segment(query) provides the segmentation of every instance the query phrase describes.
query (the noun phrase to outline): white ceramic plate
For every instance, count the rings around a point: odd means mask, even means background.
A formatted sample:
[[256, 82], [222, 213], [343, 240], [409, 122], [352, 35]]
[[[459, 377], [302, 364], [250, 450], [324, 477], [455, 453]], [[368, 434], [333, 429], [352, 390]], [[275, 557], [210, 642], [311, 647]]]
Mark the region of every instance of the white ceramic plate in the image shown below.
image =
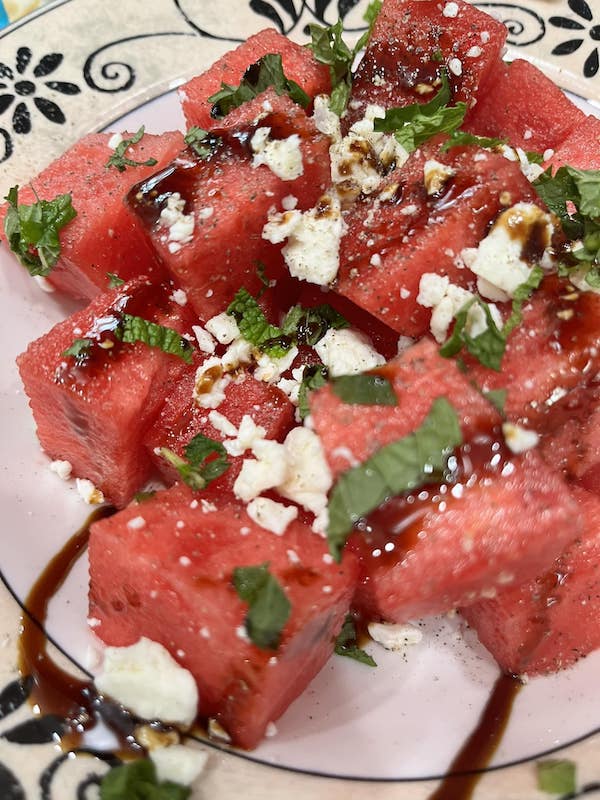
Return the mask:
[[[301, 37], [304, 23], [319, 16], [319, 4], [275, 2], [268, 4], [238, 2], [212, 3], [157, 2], [150, 17], [135, 15], [145, 6], [135, 0], [106, 1], [101, 9], [86, 0], [51, 4], [50, 10], [0, 37], [0, 59], [13, 66], [25, 47], [31, 51], [30, 62], [21, 75], [15, 67], [3, 80], [16, 95], [11, 107], [0, 112], [0, 159], [4, 140], [6, 158], [0, 168], [2, 188], [31, 174], [76, 135], [104, 127], [134, 130], [143, 123], [151, 133], [185, 125], [175, 95], [164, 90], [200, 70], [239, 39], [274, 20]], [[248, 757], [276, 766], [324, 775], [375, 780], [418, 780], [444, 774], [460, 746], [475, 726], [498, 672], [494, 662], [472, 635], [462, 636], [458, 618], [426, 621], [423, 643], [396, 655], [369, 645], [380, 666], [375, 671], [336, 656], [278, 722], [278, 735], [266, 741]], [[21, 601], [50, 558], [85, 519], [88, 511], [74, 489], [48, 470], [48, 459], [41, 451], [13, 359], [28, 343], [73, 310], [74, 305], [42, 291], [3, 249], [0, 253], [0, 338], [3, 361], [0, 370], [0, 436], [3, 474], [0, 493], [3, 515], [0, 563], [5, 582]], [[531, 681], [518, 696], [509, 725], [491, 764], [496, 767], [541, 756], [600, 729], [599, 651], [564, 673]], [[93, 666], [98, 645], [86, 628], [87, 563], [82, 558], [51, 606], [46, 629], [54, 641], [80, 666]], [[32, 99], [51, 95], [59, 110], [44, 116]], [[42, 55], [61, 53], [51, 74], [39, 76]], [[362, 2], [346, 18], [350, 28], [359, 26]], [[25, 95], [17, 82], [29, 79], [31, 73], [36, 92]], [[69, 83], [77, 89], [47, 90], [49, 80]], [[322, 2], [329, 23], [338, 12]], [[16, 119], [12, 115], [19, 102], [28, 108]], [[117, 42], [113, 23], [122, 21]], [[223, 9], [238, 13], [237, 24]], [[489, 3], [480, 5], [510, 8], [517, 6]], [[200, 36], [197, 30], [211, 31], [212, 37]], [[136, 107], [123, 119], [121, 111]], [[67, 59], [70, 43], [75, 57]]]

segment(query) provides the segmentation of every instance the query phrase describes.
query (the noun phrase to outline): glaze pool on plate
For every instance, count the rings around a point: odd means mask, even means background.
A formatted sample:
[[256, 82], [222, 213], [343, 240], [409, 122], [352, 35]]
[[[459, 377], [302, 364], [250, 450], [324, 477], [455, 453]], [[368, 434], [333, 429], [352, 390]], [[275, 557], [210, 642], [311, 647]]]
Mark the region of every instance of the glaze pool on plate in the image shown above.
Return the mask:
[[[380, 666], [373, 670], [349, 660], [334, 656], [305, 692], [277, 723], [278, 735], [265, 741], [250, 757], [274, 765], [328, 775], [385, 780], [424, 778], [443, 774], [476, 723], [498, 673], [492, 659], [470, 634], [463, 639], [459, 617], [427, 620], [422, 643], [408, 648], [405, 653], [389, 653], [373, 644], [368, 646]], [[10, 459], [0, 491], [5, 530], [14, 532], [3, 542], [2, 573], [19, 598], [23, 598], [49, 560], [86, 518], [88, 510], [71, 485], [65, 485], [48, 468], [48, 463], [35, 438], [34, 427], [13, 359], [33, 339], [73, 309], [73, 305], [41, 291], [3, 249], [0, 253], [0, 311], [3, 323], [0, 341], [5, 360], [0, 375], [0, 435]], [[519, 694], [505, 735], [491, 763], [497, 766], [528, 758], [568, 743], [597, 729], [600, 718], [600, 696], [594, 689], [600, 669], [600, 652], [596, 652], [569, 671], [531, 681]], [[82, 557], [50, 607], [47, 631], [77, 663], [94, 668], [99, 645], [87, 629], [87, 562]], [[175, 95], [169, 93], [114, 123], [113, 130], [136, 130], [142, 123], [150, 133], [184, 125]]]

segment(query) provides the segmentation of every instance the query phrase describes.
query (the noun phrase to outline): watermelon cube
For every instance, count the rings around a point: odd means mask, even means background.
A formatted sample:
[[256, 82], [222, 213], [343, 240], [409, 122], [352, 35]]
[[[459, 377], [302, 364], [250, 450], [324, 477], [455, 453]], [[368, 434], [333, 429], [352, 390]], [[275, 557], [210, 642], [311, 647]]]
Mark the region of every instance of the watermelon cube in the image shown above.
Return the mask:
[[600, 347], [600, 296], [592, 292], [578, 292], [567, 282], [551, 276], [546, 278], [523, 309], [523, 323], [509, 335], [500, 373], [485, 367], [469, 355], [464, 358], [470, 376], [484, 391], [507, 389], [505, 413], [509, 420], [526, 425], [536, 425], [548, 407], [560, 396], [581, 384], [587, 383], [598, 371]]
[[[169, 300], [144, 279], [138, 279], [99, 296], [88, 307], [56, 325], [51, 331], [32, 343], [17, 360], [23, 382], [37, 426], [37, 433], [42, 447], [51, 458], [70, 461], [74, 475], [92, 481], [115, 506], [123, 506], [148, 478], [151, 471], [151, 461], [143, 445], [143, 436], [157, 414], [164, 399], [185, 368], [184, 360], [141, 343], [130, 344], [111, 339], [111, 333], [123, 312], [148, 319], [182, 332], [188, 329], [187, 311]], [[93, 342], [82, 356], [64, 355], [77, 339]]]
[[[463, 265], [460, 255], [463, 248], [476, 247], [487, 232], [487, 227], [506, 206], [520, 201], [542, 203], [516, 163], [476, 147], [452, 148], [447, 152], [440, 151], [439, 141], [427, 144], [411, 155], [403, 167], [390, 175], [378, 197], [368, 196], [358, 200], [345, 217], [348, 230], [341, 243], [337, 291], [399, 333], [418, 338], [428, 330], [432, 311], [417, 302], [421, 278], [425, 272], [448, 276], [450, 282], [469, 289], [475, 288], [475, 276]], [[428, 195], [424, 179], [425, 163], [434, 160], [454, 171], [440, 192]]]
[[[263, 286], [256, 272], [259, 261], [270, 267], [269, 278], [284, 274], [280, 250], [261, 237], [271, 207], [279, 208], [284, 197], [293, 195], [301, 209], [312, 207], [329, 183], [329, 140], [317, 132], [302, 110], [286, 96], [278, 97], [272, 90], [244, 106], [245, 123], [237, 114], [234, 129], [222, 128], [223, 141], [210, 158], [200, 159], [190, 150], [161, 173], [132, 189], [129, 195], [129, 204], [144, 225], [160, 258], [173, 278], [186, 291], [189, 301], [203, 320], [223, 311], [241, 286], [256, 295]], [[294, 152], [301, 155], [302, 173], [292, 179], [283, 179], [264, 163], [254, 161], [249, 143], [258, 127], [270, 129], [270, 140], [286, 140]], [[193, 223], [187, 237], [175, 241], [172, 226], [166, 224], [171, 218], [169, 202], [184, 203], [181, 215]]]
[[464, 0], [450, 4], [432, 0], [384, 0], [364, 56], [358, 67], [353, 83], [350, 105], [350, 121], [363, 117], [367, 104], [376, 104], [387, 108], [427, 102], [432, 99], [439, 84], [439, 70], [442, 65], [446, 66], [452, 93], [452, 102], [465, 102], [470, 109], [480, 95], [480, 89], [486, 87], [494, 71], [498, 67], [507, 32], [505, 26]]
[[499, 67], [485, 93], [479, 96], [477, 104], [464, 127], [475, 134], [507, 139], [510, 144], [528, 151], [544, 153], [547, 149], [559, 146], [576, 126], [585, 119], [583, 112], [574, 105], [559, 88], [534, 65], [520, 58], [508, 64]]
[[272, 29], [266, 29], [250, 37], [246, 41], [214, 63], [207, 71], [191, 80], [178, 89], [182, 107], [188, 126], [198, 126], [206, 130], [218, 127], [220, 123], [211, 116], [212, 105], [207, 99], [220, 90], [222, 83], [236, 87], [239, 85], [247, 69], [262, 57], [268, 54], [281, 54], [284, 74], [287, 78], [296, 82], [312, 98], [321, 93], [328, 93], [330, 89], [329, 68], [315, 60], [310, 50], [295, 43], [286, 37]]
[[[198, 432], [216, 441], [224, 441], [227, 437], [222, 428], [216, 429], [209, 417], [210, 409], [202, 408], [195, 403], [193, 396], [196, 368], [195, 364], [182, 378], [165, 400], [159, 415], [145, 436], [144, 442], [153, 461], [169, 485], [179, 479], [176, 471], [156, 452], [157, 448], [167, 447], [182, 457], [186, 445]], [[225, 387], [225, 397], [216, 411], [238, 429], [244, 415], [250, 415], [255, 424], [265, 429], [265, 438], [282, 441], [294, 424], [294, 407], [283, 392], [275, 386], [257, 380], [244, 372]], [[241, 468], [242, 456], [228, 456], [232, 467], [213, 484], [224, 491], [231, 490]]]
[[[125, 281], [142, 274], [154, 281], [161, 281], [165, 276], [162, 266], [146, 240], [142, 227], [124, 203], [124, 197], [134, 182], [145, 178], [171, 161], [184, 147], [182, 136], [178, 131], [157, 136], [145, 134], [139, 143], [127, 149], [127, 157], [140, 162], [155, 158], [157, 165], [128, 167], [122, 172], [106, 165], [114, 151], [109, 144], [111, 134], [93, 134], [83, 138], [44, 170], [27, 186], [19, 190], [19, 203], [32, 204], [39, 198], [49, 200], [61, 194], [70, 193], [77, 216], [60, 231], [61, 254], [48, 279], [55, 288], [77, 298], [89, 300], [109, 287], [108, 273], [115, 273]], [[5, 239], [3, 222], [7, 206], [0, 207], [0, 238]], [[123, 139], [131, 138], [131, 134], [123, 133]]]
[[360, 578], [354, 603], [365, 618], [401, 622], [467, 605], [529, 579], [551, 566], [552, 562], [577, 535], [580, 529], [578, 509], [560, 475], [549, 468], [534, 451], [513, 458], [494, 443], [493, 437], [487, 441], [476, 438], [462, 450], [467, 459], [464, 475], [457, 484], [427, 487], [405, 498], [393, 498], [367, 518], [364, 530], [353, 535], [347, 547], [359, 557]]
[[573, 544], [536, 578], [518, 587], [508, 587], [498, 592], [496, 597], [484, 600], [460, 611], [505, 672], [515, 674], [537, 675], [564, 669], [600, 646], [600, 499], [582, 489], [573, 490], [583, 522], [583, 529]]
[[436, 398], [446, 397], [458, 414], [463, 437], [467, 441], [480, 432], [489, 433], [500, 421], [499, 414], [471, 384], [459, 370], [455, 363], [440, 356], [434, 342], [424, 339], [376, 371], [390, 381], [398, 400], [398, 406], [345, 404], [328, 386], [310, 395], [310, 406], [314, 427], [321, 439], [327, 459], [335, 478], [354, 464], [364, 461], [380, 448], [411, 433], [423, 422]]
[[556, 147], [553, 156], [547, 164], [555, 169], [567, 165], [582, 169], [600, 169], [600, 119], [594, 116], [589, 116], [582, 119], [578, 115], [576, 124], [572, 127], [568, 136], [561, 141], [560, 145]]
[[[347, 613], [356, 578], [356, 562], [349, 554], [340, 566], [329, 562], [325, 542], [299, 521], [292, 522], [281, 537], [257, 526], [247, 514], [244, 506], [212, 492], [194, 494], [184, 486], [175, 486], [92, 526], [89, 548], [90, 564], [90, 615], [94, 620], [94, 631], [107, 645], [128, 646], [144, 636], [161, 643], [197, 680], [200, 698], [199, 715], [216, 718], [239, 747], [255, 748], [268, 727], [305, 688], [333, 652], [333, 642]], [[266, 564], [285, 592], [292, 607], [277, 649], [261, 649], [248, 639], [243, 624], [249, 606], [238, 597], [231, 580], [234, 568]]]

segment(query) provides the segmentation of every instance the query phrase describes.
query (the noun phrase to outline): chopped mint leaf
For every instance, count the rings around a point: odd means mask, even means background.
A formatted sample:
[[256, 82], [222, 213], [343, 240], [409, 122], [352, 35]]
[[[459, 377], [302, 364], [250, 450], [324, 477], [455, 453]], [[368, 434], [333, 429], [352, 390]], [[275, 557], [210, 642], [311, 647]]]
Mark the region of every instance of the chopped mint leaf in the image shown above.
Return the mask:
[[309, 24], [311, 39], [309, 46], [316, 60], [329, 66], [332, 90], [330, 97], [330, 110], [340, 117], [346, 107], [351, 93], [352, 81], [351, 68], [356, 56], [365, 46], [369, 38], [382, 5], [381, 0], [375, 0], [368, 5], [363, 17], [369, 26], [352, 48], [347, 45], [342, 38], [343, 30], [343, 22], [340, 18], [333, 26], [325, 27], [315, 24]]
[[10, 249], [32, 276], [48, 276], [58, 260], [61, 250], [59, 231], [78, 215], [72, 204], [72, 198], [70, 194], [59, 195], [52, 200], [40, 200], [30, 205], [20, 204], [18, 200], [19, 186], [13, 186], [4, 199], [9, 203], [4, 222], [4, 229]]
[[576, 204], [579, 212], [584, 216], [596, 219], [600, 218], [600, 170], [582, 170], [571, 167], [565, 167], [574, 183], [578, 193], [579, 199]]
[[407, 436], [381, 448], [362, 464], [343, 473], [334, 486], [329, 499], [329, 523], [327, 535], [331, 554], [339, 562], [345, 542], [355, 523], [380, 505], [387, 498], [415, 489], [424, 484], [440, 480], [447, 467], [448, 457], [454, 449], [462, 443], [462, 437], [456, 412], [445, 398], [438, 398], [433, 403], [429, 413], [419, 428]]
[[392, 132], [397, 140], [408, 152], [412, 152], [431, 137], [440, 133], [452, 134], [458, 129], [464, 120], [467, 108], [465, 103], [460, 102], [453, 106], [448, 105], [451, 98], [450, 86], [446, 72], [444, 68], [441, 72], [442, 85], [437, 94], [427, 103], [422, 104], [418, 103], [403, 107], [395, 107], [387, 110], [384, 117], [374, 118], [374, 130], [381, 132]]
[[282, 334], [295, 337], [298, 344], [305, 344], [311, 346], [317, 344], [330, 328], [336, 329], [347, 328], [349, 324], [346, 319], [328, 304], [323, 304], [318, 306], [306, 308], [299, 305], [294, 306], [289, 310], [281, 324]]
[[[186, 446], [184, 450], [185, 460], [171, 450], [164, 447], [160, 449], [160, 455], [177, 470], [181, 479], [195, 491], [204, 489], [214, 480], [222, 475], [230, 466], [225, 448], [221, 443], [201, 434], [196, 434]], [[209, 460], [209, 456], [215, 454], [215, 458]]]
[[524, 303], [528, 300], [531, 295], [539, 286], [544, 276], [544, 272], [539, 266], [535, 266], [526, 281], [519, 285], [515, 290], [513, 294], [512, 309], [511, 314], [503, 326], [503, 333], [506, 338], [522, 321], [522, 308]]
[[257, 261], [257, 275], [263, 287], [267, 288], [271, 288], [271, 283], [266, 274], [266, 265], [261, 261]]
[[123, 139], [117, 146], [105, 165], [106, 168], [115, 167], [119, 172], [124, 172], [127, 167], [150, 166], [154, 166], [159, 162], [154, 158], [149, 158], [145, 161], [138, 162], [126, 156], [126, 152], [128, 148], [140, 142], [144, 135], [145, 129], [143, 124], [136, 133], [130, 139]]
[[346, 617], [341, 630], [335, 642], [334, 650], [337, 655], [348, 657], [372, 667], [376, 667], [377, 665], [373, 658], [365, 651], [357, 646], [357, 634], [353, 616], [349, 613]]
[[123, 285], [126, 282], [115, 273], [107, 272], [106, 274], [108, 279], [108, 283], [109, 289], [117, 288]]
[[193, 350], [191, 344], [173, 329], [144, 319], [140, 317], [130, 315], [125, 313], [115, 331], [115, 336], [125, 343], [143, 342], [149, 346], [159, 349], [166, 353], [179, 357], [187, 363], [191, 363]]
[[364, 373], [335, 377], [330, 384], [334, 394], [348, 404], [371, 405], [383, 405], [394, 406], [398, 404], [397, 397], [389, 380], [381, 375]]
[[187, 132], [184, 138], [184, 143], [190, 147], [201, 158], [205, 159], [211, 157], [222, 143], [222, 138], [217, 136], [197, 126], [192, 126]]
[[80, 338], [74, 340], [71, 346], [64, 351], [63, 351], [62, 355], [66, 357], [70, 356], [79, 359], [85, 358], [88, 355], [93, 342], [90, 338]]
[[526, 156], [528, 161], [532, 164], [536, 164], [540, 165], [544, 163], [544, 158], [543, 154], [535, 151], [526, 151]]
[[446, 153], [451, 147], [475, 145], [485, 149], [494, 149], [507, 143], [507, 139], [502, 139], [491, 137], [484, 137], [460, 130], [455, 130], [450, 135], [450, 139], [442, 145], [442, 151]]
[[285, 339], [280, 328], [270, 324], [267, 320], [257, 301], [245, 288], [240, 288], [227, 309], [227, 313], [235, 318], [243, 338], [272, 357], [277, 358], [284, 356], [292, 346], [291, 338]]
[[239, 85], [235, 87], [222, 83], [220, 90], [208, 98], [209, 102], [213, 104], [210, 115], [214, 118], [222, 118], [239, 106], [257, 96], [268, 88], [272, 86], [278, 95], [286, 94], [295, 102], [305, 108], [309, 105], [311, 99], [296, 82], [287, 78], [284, 73], [280, 54], [268, 54], [263, 56], [246, 70]]
[[[471, 298], [458, 312], [455, 316], [455, 321], [452, 334], [440, 349], [440, 354], [444, 357], [449, 358], [458, 354], [463, 347], [483, 365], [499, 372], [506, 345], [506, 337], [503, 331], [497, 327], [488, 305], [478, 298]], [[466, 329], [470, 308], [476, 303], [483, 309], [488, 327], [474, 338], [469, 335]]]
[[257, 566], [236, 567], [233, 573], [233, 583], [239, 598], [250, 605], [245, 620], [245, 627], [250, 640], [261, 649], [277, 649], [282, 631], [289, 617], [291, 610], [291, 605], [277, 579], [271, 575], [268, 569], [268, 563]]
[[273, 358], [279, 358], [286, 354], [294, 344], [315, 345], [331, 327], [337, 329], [349, 326], [347, 321], [329, 305], [325, 304], [311, 308], [305, 308], [299, 305], [293, 306], [286, 315], [280, 328], [269, 323], [256, 299], [244, 287], [237, 292], [226, 311], [236, 319], [241, 335], [252, 344]]
[[572, 795], [576, 790], [576, 767], [573, 761], [553, 759], [551, 760], [543, 761], [536, 764], [538, 787], [541, 791], [551, 794], [562, 795]]
[[431, 55], [431, 60], [438, 63], [442, 63], [444, 59], [442, 51], [438, 49]]
[[140, 504], [154, 497], [156, 493], [156, 490], [149, 490], [147, 491], [142, 491], [135, 493], [133, 498], [136, 503]]
[[491, 390], [483, 393], [483, 395], [499, 412], [502, 416], [504, 412], [507, 394], [507, 389], [499, 389], [497, 390]]
[[324, 364], [320, 363], [305, 367], [298, 395], [298, 409], [301, 420], [310, 414], [310, 409], [308, 401], [308, 397], [310, 392], [322, 387], [327, 383], [328, 371]]
[[102, 779], [100, 786], [100, 800], [186, 800], [190, 797], [191, 788], [168, 781], [159, 782], [154, 763], [149, 759], [142, 759], [114, 767], [107, 772]]

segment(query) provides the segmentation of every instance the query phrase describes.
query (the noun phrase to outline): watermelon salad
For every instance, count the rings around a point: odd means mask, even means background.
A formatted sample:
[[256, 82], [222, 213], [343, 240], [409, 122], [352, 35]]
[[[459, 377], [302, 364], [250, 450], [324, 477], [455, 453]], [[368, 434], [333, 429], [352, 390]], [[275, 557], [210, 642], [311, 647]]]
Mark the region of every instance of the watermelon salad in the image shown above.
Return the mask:
[[[343, 42], [341, 26], [311, 26], [311, 43], [303, 48], [270, 29], [259, 32], [178, 90], [188, 130], [152, 135], [140, 131], [86, 136], [24, 187], [12, 188], [1, 211], [3, 241], [39, 283], [87, 304], [29, 346], [17, 361], [42, 446], [60, 475], [75, 477], [87, 502], [112, 504], [118, 512], [91, 526], [89, 625], [108, 648], [98, 688], [142, 716], [188, 726], [199, 716], [240, 748], [253, 748], [335, 652], [373, 667], [375, 661], [359, 647], [361, 629], [389, 650], [419, 638], [414, 620], [458, 609], [506, 673], [528, 677], [564, 669], [600, 646], [600, 451], [596, 421], [600, 353], [600, 120], [586, 116], [548, 79], [527, 61], [503, 62], [504, 25], [463, 0], [383, 0], [368, 7], [368, 31], [353, 49]], [[158, 473], [164, 489], [145, 490]], [[148, 682], [138, 679], [142, 665], [151, 666]]]

